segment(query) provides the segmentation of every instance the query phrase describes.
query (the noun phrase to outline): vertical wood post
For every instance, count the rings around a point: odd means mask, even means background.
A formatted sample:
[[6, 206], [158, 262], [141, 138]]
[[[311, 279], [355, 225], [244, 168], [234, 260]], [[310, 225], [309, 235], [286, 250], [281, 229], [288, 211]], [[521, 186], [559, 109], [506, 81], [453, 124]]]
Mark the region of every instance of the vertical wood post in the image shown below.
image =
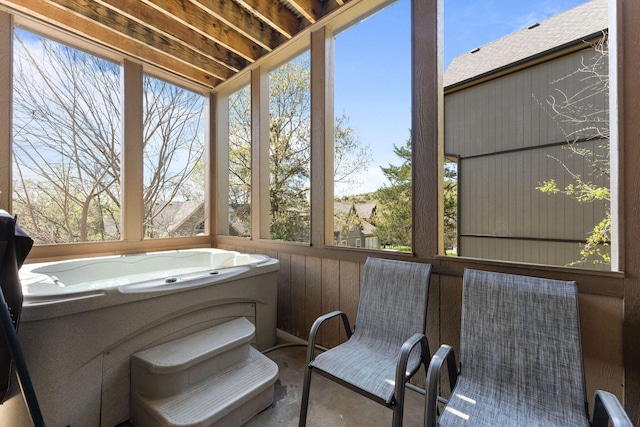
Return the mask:
[[13, 23], [12, 16], [5, 12], [0, 12], [0, 95], [0, 134], [0, 208], [11, 213], [12, 206], [12, 136], [13, 128], [12, 124], [13, 74], [13, 50], [12, 46], [13, 34]]
[[144, 184], [143, 155], [143, 74], [141, 65], [125, 59], [123, 69], [123, 87], [122, 91], [123, 107], [123, 135], [121, 145], [121, 175], [122, 207], [121, 211], [122, 239], [128, 242], [139, 242], [143, 240], [144, 234], [143, 225], [144, 211], [143, 188]]

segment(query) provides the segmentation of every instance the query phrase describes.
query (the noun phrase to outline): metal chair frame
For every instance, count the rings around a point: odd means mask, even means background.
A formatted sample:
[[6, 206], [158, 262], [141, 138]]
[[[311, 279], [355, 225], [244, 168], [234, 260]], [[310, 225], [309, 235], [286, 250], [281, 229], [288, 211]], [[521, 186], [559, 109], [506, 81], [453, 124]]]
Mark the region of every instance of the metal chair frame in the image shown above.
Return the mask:
[[[428, 366], [430, 355], [428, 341], [424, 333], [416, 332], [407, 339], [398, 350], [398, 358], [395, 373], [394, 396], [389, 402], [363, 388], [359, 387], [311, 365], [315, 358], [317, 333], [324, 322], [335, 317], [340, 317], [348, 340], [352, 339], [355, 329], [351, 329], [348, 317], [343, 311], [336, 310], [319, 317], [313, 324], [310, 330], [306, 361], [307, 365], [304, 380], [299, 425], [301, 427], [306, 426], [312, 372], [315, 372], [343, 386], [393, 410], [393, 426], [398, 427], [402, 425], [404, 410], [405, 387], [407, 383], [418, 370], [421, 365]], [[418, 346], [420, 353], [420, 363], [411, 372], [407, 372], [408, 361], [412, 351]], [[428, 292], [428, 276], [426, 286], [425, 292]], [[425, 295], [425, 313], [427, 299]]]
[[[451, 346], [443, 344], [434, 355], [430, 362], [427, 372], [427, 380], [425, 414], [425, 427], [438, 427], [438, 402], [445, 404], [445, 410], [449, 400], [440, 396], [440, 383], [442, 375], [442, 369], [445, 364], [448, 373], [449, 387], [452, 397], [456, 392], [457, 382], [465, 366], [461, 364], [457, 364], [454, 350]], [[593, 415], [589, 421], [587, 403], [584, 404], [584, 422], [592, 427], [607, 427], [610, 420], [614, 427], [634, 427], [615, 395], [605, 391], [597, 390], [594, 397]], [[465, 270], [465, 276], [470, 272], [476, 273], [472, 270]], [[553, 367], [549, 366], [547, 370], [551, 371]], [[463, 324], [465, 319], [463, 313]], [[579, 325], [575, 327], [579, 330]]]

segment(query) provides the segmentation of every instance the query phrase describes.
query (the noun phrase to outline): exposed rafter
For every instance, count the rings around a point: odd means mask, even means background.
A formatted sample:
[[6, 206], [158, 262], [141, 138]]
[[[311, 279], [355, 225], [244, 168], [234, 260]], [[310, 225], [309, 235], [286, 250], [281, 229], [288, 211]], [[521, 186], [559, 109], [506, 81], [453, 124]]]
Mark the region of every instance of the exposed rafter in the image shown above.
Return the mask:
[[[81, 18], [76, 15], [55, 6], [44, 0], [11, 0], [11, 6], [21, 12], [27, 12], [36, 18], [49, 22], [54, 22], [63, 28], [80, 36], [106, 45], [118, 51], [126, 53], [132, 57], [149, 63], [161, 65], [165, 69], [200, 84], [214, 87], [222, 81], [214, 76], [187, 65], [168, 54], [160, 52], [156, 49], [121, 35], [93, 21]], [[110, 42], [105, 43], [106, 39]]]
[[323, 11], [323, 2], [320, 0], [290, 0], [289, 2], [292, 7], [299, 13], [312, 23], [315, 23], [318, 19], [322, 17]]
[[213, 88], [293, 37], [300, 31], [341, 6], [345, 0], [117, 0], [0, 0], [0, 6], [18, 11], [22, 14], [47, 22], [136, 59], [203, 85]]
[[258, 0], [237, 0], [242, 6], [248, 10], [262, 21], [266, 23], [279, 32], [284, 36], [289, 39], [299, 31], [300, 25], [300, 19], [282, 4], [275, 2], [270, 2]]
[[[141, 0], [155, 8], [181, 24], [217, 42], [221, 45], [252, 62], [258, 59], [262, 54], [263, 47], [239, 33], [227, 24], [221, 21], [214, 23], [211, 22], [211, 15], [207, 13], [201, 8], [189, 2], [185, 2], [178, 8], [174, 2], [169, 3], [163, 0]], [[273, 45], [276, 46], [274, 39]]]
[[234, 30], [257, 43], [269, 51], [275, 48], [280, 44], [278, 32], [273, 29], [241, 6], [237, 3], [232, 1], [208, 0], [191, 0], [212, 16], [212, 25], [217, 21], [223, 22], [233, 28]]
[[147, 28], [167, 37], [187, 49], [191, 49], [199, 54], [207, 57], [236, 72], [248, 65], [246, 60], [215, 41], [200, 34], [194, 34], [194, 29], [184, 25], [175, 25], [175, 19], [164, 14], [142, 2], [133, 2], [129, 0], [96, 0], [117, 13], [118, 12]]

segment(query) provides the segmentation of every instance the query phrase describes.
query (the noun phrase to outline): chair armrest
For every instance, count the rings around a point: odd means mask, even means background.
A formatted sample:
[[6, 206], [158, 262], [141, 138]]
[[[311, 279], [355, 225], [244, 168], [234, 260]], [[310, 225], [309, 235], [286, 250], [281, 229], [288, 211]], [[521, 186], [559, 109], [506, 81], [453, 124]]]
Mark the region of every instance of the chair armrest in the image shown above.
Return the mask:
[[427, 339], [425, 335], [421, 333], [416, 333], [403, 343], [400, 352], [400, 356], [398, 360], [396, 368], [395, 389], [394, 395], [396, 402], [403, 402], [404, 398], [405, 384], [408, 379], [413, 373], [407, 373], [407, 367], [409, 356], [416, 345], [420, 344], [421, 348], [421, 360], [426, 366], [429, 359], [429, 348]]
[[327, 320], [337, 316], [341, 316], [348, 340], [352, 335], [352, 331], [349, 323], [348, 316], [342, 311], [337, 310], [332, 312], [328, 313], [317, 318], [314, 322], [310, 330], [308, 343], [307, 360], [307, 365], [313, 361], [315, 352], [316, 340], [316, 336], [319, 329], [322, 324]]
[[436, 427], [436, 420], [438, 396], [438, 387], [440, 382], [442, 366], [446, 360], [449, 377], [450, 387], [452, 391], [456, 385], [458, 370], [457, 372], [454, 349], [451, 346], [444, 344], [438, 350], [431, 360], [428, 367], [426, 379], [427, 383], [425, 410], [425, 427]]
[[405, 383], [407, 379], [407, 374], [406, 370], [410, 354], [414, 347], [419, 344], [421, 345], [421, 360], [427, 367], [427, 363], [430, 358], [428, 342], [426, 336], [420, 333], [416, 333], [405, 341], [402, 346], [400, 351], [400, 355], [396, 369], [396, 387]]
[[592, 423], [592, 427], [607, 427], [610, 419], [614, 427], [634, 427], [616, 396], [611, 393], [601, 390], [596, 390], [594, 398], [594, 405]]

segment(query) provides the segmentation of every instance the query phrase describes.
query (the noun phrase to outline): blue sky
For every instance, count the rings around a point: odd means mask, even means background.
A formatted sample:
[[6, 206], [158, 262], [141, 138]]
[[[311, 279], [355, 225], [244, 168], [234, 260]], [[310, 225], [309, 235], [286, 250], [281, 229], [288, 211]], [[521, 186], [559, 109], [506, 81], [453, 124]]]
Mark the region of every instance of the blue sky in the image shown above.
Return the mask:
[[464, 52], [468, 51], [555, 15], [587, 2], [587, 0], [444, 0], [444, 44], [445, 66], [449, 63], [452, 58]]
[[[411, 125], [410, 96], [410, 19], [409, 0], [400, 0], [374, 16], [336, 36], [335, 51], [335, 115], [347, 114], [362, 144], [369, 145], [374, 158], [368, 171], [363, 174], [360, 187], [346, 189], [336, 188], [336, 196], [374, 191], [386, 183], [379, 167], [398, 163], [398, 159], [393, 153], [393, 145], [402, 145], [408, 138]], [[582, 0], [444, 0], [444, 56], [445, 66], [456, 56], [586, 2]]]

